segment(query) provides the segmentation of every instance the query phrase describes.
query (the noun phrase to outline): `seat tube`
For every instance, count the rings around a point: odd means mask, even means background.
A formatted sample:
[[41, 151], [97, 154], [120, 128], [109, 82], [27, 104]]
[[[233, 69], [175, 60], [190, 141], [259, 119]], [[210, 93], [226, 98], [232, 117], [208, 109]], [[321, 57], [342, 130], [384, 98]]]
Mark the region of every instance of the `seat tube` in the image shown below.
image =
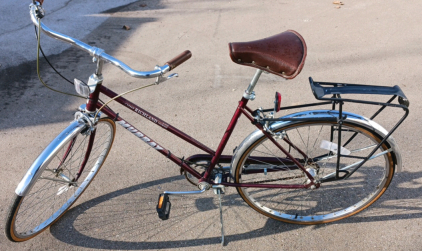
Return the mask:
[[217, 163], [235, 127], [238, 120], [246, 106], [249, 100], [255, 100], [255, 95], [253, 90], [257, 83], [261, 74], [262, 74], [262, 70], [258, 69], [255, 74], [248, 87], [245, 91], [234, 114], [218, 147], [215, 155], [212, 159], [209, 167], [200, 181], [208, 179], [210, 174], [214, 168]]
[[207, 180], [209, 179], [211, 173], [215, 166], [218, 162], [221, 155], [235, 127], [238, 120], [242, 113], [242, 111], [245, 107], [248, 101], [249, 100], [243, 97], [240, 102], [223, 136], [216, 151], [216, 153], [212, 159], [209, 167], [200, 181]]

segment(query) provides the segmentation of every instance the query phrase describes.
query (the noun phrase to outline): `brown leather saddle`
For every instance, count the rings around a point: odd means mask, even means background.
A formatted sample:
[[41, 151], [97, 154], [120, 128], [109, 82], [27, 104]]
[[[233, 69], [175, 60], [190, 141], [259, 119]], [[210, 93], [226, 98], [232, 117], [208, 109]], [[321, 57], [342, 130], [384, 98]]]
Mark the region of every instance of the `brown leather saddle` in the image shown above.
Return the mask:
[[307, 52], [306, 44], [302, 36], [294, 30], [288, 30], [279, 34], [259, 40], [248, 42], [241, 42], [229, 43], [230, 53], [231, 60], [236, 63], [253, 67], [278, 75], [287, 79], [292, 79], [298, 75], [303, 68]]

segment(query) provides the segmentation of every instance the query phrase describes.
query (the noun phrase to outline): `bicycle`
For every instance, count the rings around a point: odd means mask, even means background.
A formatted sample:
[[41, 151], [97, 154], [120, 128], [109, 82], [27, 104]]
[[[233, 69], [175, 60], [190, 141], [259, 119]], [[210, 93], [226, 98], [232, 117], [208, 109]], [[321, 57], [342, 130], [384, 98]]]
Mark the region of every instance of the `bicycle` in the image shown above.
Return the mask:
[[[19, 242], [33, 238], [63, 216], [90, 184], [107, 158], [114, 140], [117, 123], [179, 166], [188, 181], [199, 188], [193, 191], [162, 192], [159, 196], [156, 209], [160, 219], [165, 220], [169, 218], [171, 208], [170, 197], [176, 195], [199, 194], [211, 189], [219, 196], [221, 213], [221, 197], [226, 187], [234, 187], [245, 202], [256, 211], [266, 216], [283, 222], [299, 224], [318, 224], [331, 222], [351, 216], [363, 210], [375, 202], [387, 189], [395, 172], [401, 170], [402, 162], [400, 150], [391, 135], [409, 115], [409, 102], [399, 86], [392, 87], [320, 82], [309, 79], [314, 96], [321, 102], [285, 107], [281, 107], [281, 95], [276, 91], [274, 108], [253, 110], [246, 105], [255, 98], [254, 89], [263, 71], [289, 79], [296, 77], [303, 67], [306, 57], [306, 43], [299, 33], [289, 30], [271, 37], [250, 42], [230, 43], [230, 56], [235, 63], [258, 68], [244, 94], [216, 150], [211, 149], [190, 136], [126, 99], [104, 86], [102, 72], [104, 63], [109, 62], [133, 77], [146, 79], [155, 78], [154, 86], [174, 78], [178, 74], [165, 75], [190, 58], [192, 53], [186, 51], [151, 71], [136, 71], [98, 48], [90, 46], [80, 41], [54, 31], [42, 24], [41, 19], [44, 15], [41, 1], [34, 1], [30, 6], [31, 19], [38, 28], [38, 44], [42, 32], [87, 52], [92, 56], [97, 67], [95, 73], [90, 76], [87, 84], [79, 80], [74, 81], [76, 92], [87, 100], [86, 104], [80, 106], [72, 123], [49, 144], [27, 171], [15, 191], [15, 196], [7, 215], [5, 232], [9, 240]], [[206, 153], [180, 158], [125, 120], [99, 99], [101, 93], [120, 104]], [[243, 114], [257, 129], [245, 138], [234, 151], [233, 155], [221, 155], [239, 119]], [[372, 120], [387, 107], [404, 109], [404, 114], [389, 132]], [[345, 103], [358, 103], [381, 106], [377, 112], [369, 118], [342, 110]], [[348, 94], [375, 94], [392, 96], [387, 102], [379, 102], [342, 98]], [[279, 117], [275, 116], [278, 111], [330, 104], [331, 109], [302, 111]], [[222, 227], [222, 240], [224, 243], [224, 231]], [[397, 98], [398, 104], [392, 103]]]

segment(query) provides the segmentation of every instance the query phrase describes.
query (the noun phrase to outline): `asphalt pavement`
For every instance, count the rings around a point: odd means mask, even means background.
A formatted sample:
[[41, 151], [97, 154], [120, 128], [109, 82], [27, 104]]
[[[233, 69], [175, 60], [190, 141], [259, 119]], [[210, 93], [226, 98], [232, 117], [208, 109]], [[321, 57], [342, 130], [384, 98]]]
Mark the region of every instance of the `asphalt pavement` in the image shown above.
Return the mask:
[[[255, 90], [257, 95], [250, 108], [272, 107], [275, 90], [281, 92], [283, 106], [316, 102], [308, 83], [309, 75], [318, 81], [380, 85], [400, 85], [410, 102], [410, 115], [393, 135], [402, 152], [404, 171], [396, 175], [386, 193], [371, 207], [352, 217], [332, 223], [313, 226], [301, 226], [277, 222], [255, 212], [230, 188], [223, 197], [223, 214], [225, 222], [226, 246], [220, 246], [220, 222], [217, 197], [210, 191], [200, 196], [172, 198], [172, 212], [169, 221], [162, 221], [156, 216], [155, 209], [158, 194], [163, 191], [195, 189], [180, 174], [178, 167], [120, 127], [107, 161], [93, 183], [66, 215], [39, 236], [22, 243], [10, 243], [4, 235], [0, 235], [0, 250], [250, 250], [420, 250], [422, 243], [422, 179], [420, 146], [422, 115], [420, 102], [422, 71], [421, 61], [422, 49], [422, 2], [417, 0], [375, 1], [355, 0], [339, 5], [329, 1], [194, 1], [182, 0], [170, 1], [156, 0], [134, 1], [46, 1], [45, 6], [47, 13], [44, 21], [49, 27], [100, 48], [138, 70], [151, 70], [187, 49], [192, 51], [193, 57], [174, 71], [180, 74], [177, 79], [127, 95], [129, 99], [213, 149], [217, 146], [244, 91], [256, 71], [252, 68], [234, 64], [229, 56], [227, 43], [260, 39], [291, 29], [300, 33], [307, 43], [308, 55], [303, 70], [295, 79], [286, 81], [275, 75], [263, 74]], [[6, 1], [6, 8], [0, 9], [0, 19], [3, 24], [0, 30], [0, 160], [0, 218], [4, 218], [15, 188], [32, 162], [48, 143], [69, 124], [77, 107], [86, 101], [50, 92], [37, 79], [34, 60], [35, 40], [27, 9], [28, 1]], [[54, 66], [66, 77], [86, 80], [95, 68], [89, 55], [44, 36], [42, 45]], [[181, 157], [199, 153], [196, 149], [165, 132], [148, 121], [113, 103], [111, 107], [157, 142]], [[105, 85], [119, 93], [152, 82], [132, 78], [108, 63], [104, 70]], [[229, 154], [255, 128], [244, 119], [240, 119], [224, 153]], [[73, 87], [62, 80], [42, 60], [40, 72], [47, 84], [59, 89], [74, 93]], [[375, 120], [387, 129], [391, 128], [403, 113], [399, 110], [387, 109]], [[369, 117], [376, 108], [351, 104], [345, 110]], [[386, 101], [384, 97], [376, 96], [368, 99]]]
[[[0, 70], [11, 66], [15, 66], [28, 61], [35, 60], [36, 56], [36, 44], [34, 26], [31, 21], [29, 15], [29, 4], [33, 1], [29, 0], [4, 0], [0, 9], [0, 21], [2, 24], [0, 27], [0, 39], [2, 47], [0, 51]], [[108, 1], [94, 0], [90, 1], [76, 0], [56, 0], [54, 1], [45, 1], [44, 4], [48, 18], [45, 22], [49, 27], [64, 34], [72, 34], [72, 37], [79, 39], [84, 37], [94, 30], [110, 16], [109, 12], [136, 1], [134, 0], [122, 0]], [[71, 46], [63, 43], [58, 43], [52, 39], [44, 42], [44, 50], [48, 55], [60, 53]]]

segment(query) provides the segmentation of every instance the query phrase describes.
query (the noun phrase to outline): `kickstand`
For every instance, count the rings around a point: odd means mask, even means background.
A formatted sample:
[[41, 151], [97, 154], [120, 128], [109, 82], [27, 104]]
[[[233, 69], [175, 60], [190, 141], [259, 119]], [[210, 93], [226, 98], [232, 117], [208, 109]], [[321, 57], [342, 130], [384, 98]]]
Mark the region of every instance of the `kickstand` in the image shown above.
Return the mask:
[[221, 233], [222, 237], [221, 241], [221, 245], [224, 246], [225, 242], [224, 237], [224, 232], [223, 215], [222, 211], [221, 194], [221, 189], [216, 189], [217, 191], [218, 196], [219, 200], [220, 217], [221, 227]]

